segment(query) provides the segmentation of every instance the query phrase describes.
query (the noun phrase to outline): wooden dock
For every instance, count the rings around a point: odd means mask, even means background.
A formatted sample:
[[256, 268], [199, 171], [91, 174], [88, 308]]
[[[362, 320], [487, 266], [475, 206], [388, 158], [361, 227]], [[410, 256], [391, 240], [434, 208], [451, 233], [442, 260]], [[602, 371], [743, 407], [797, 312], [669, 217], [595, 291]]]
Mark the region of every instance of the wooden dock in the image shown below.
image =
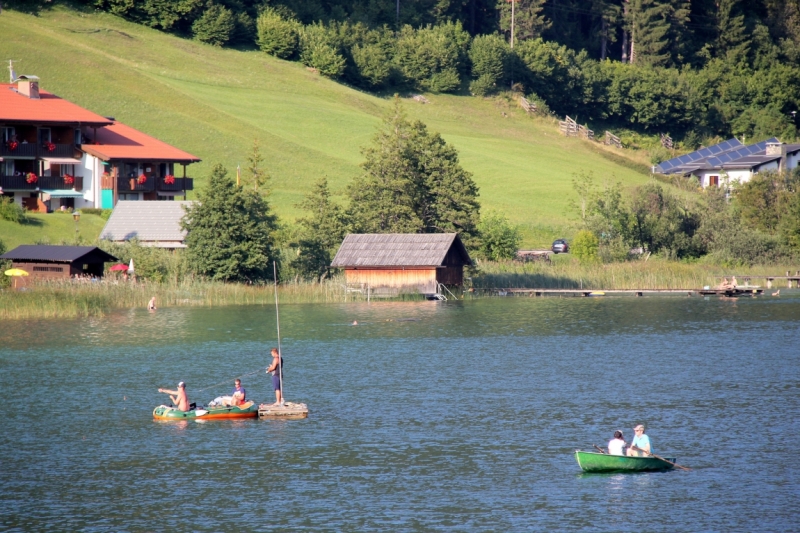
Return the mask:
[[286, 402], [281, 405], [265, 404], [260, 404], [258, 412], [259, 418], [288, 419], [300, 419], [308, 417], [308, 410], [307, 405], [303, 403]]
[[755, 279], [759, 280], [762, 279], [766, 280], [766, 285], [768, 289], [773, 288], [773, 283], [778, 280], [786, 280], [787, 284], [787, 288], [800, 288], [800, 271], [796, 271], [795, 275], [791, 275], [790, 271], [786, 271], [786, 276], [770, 276], [766, 275], [760, 276], [744, 275], [738, 276], [724, 276], [730, 278], [734, 277], [743, 281], [745, 285], [749, 285], [750, 280]]

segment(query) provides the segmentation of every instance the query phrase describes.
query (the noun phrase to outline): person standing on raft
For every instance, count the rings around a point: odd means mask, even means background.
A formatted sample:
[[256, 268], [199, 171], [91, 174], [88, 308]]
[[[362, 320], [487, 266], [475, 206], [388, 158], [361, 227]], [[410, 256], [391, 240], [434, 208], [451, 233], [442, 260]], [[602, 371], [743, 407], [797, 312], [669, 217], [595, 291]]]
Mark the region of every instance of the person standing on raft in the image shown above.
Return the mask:
[[272, 374], [272, 381], [276, 396], [276, 401], [274, 406], [282, 405], [283, 401], [282, 397], [281, 384], [282, 370], [283, 360], [279, 353], [277, 348], [272, 348], [271, 352], [273, 359], [272, 364], [267, 368], [266, 372]]
[[170, 399], [174, 405], [176, 405], [178, 409], [185, 412], [189, 410], [189, 401], [185, 389], [185, 382], [179, 382], [177, 390], [171, 390], [158, 388], [158, 392], [170, 394]]

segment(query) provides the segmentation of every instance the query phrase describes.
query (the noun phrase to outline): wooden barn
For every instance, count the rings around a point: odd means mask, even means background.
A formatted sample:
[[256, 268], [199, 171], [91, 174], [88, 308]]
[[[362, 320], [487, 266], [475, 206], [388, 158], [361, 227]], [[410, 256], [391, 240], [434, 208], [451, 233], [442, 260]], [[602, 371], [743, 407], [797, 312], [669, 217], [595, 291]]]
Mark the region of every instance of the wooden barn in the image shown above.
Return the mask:
[[374, 289], [388, 288], [396, 291], [417, 291], [426, 295], [438, 294], [439, 284], [454, 286], [463, 284], [463, 267], [472, 263], [467, 250], [456, 233], [442, 234], [347, 234], [330, 266], [344, 269], [348, 285], [357, 284]]
[[2, 255], [0, 259], [11, 260], [13, 267], [26, 271], [28, 276], [19, 278], [17, 286], [23, 286], [29, 281], [47, 279], [68, 279], [76, 275], [99, 278], [103, 276], [105, 262], [118, 261], [115, 257], [94, 246], [22, 245]]

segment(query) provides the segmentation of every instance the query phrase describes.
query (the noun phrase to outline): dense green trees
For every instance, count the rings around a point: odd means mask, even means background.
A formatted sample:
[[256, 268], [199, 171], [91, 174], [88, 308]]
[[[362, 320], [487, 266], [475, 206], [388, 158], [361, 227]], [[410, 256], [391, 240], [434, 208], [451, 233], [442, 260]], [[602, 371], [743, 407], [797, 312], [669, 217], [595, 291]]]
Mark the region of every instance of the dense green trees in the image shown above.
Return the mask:
[[272, 261], [276, 259], [276, 252], [274, 248], [274, 233], [277, 228], [277, 219], [271, 211], [267, 202], [260, 194], [236, 185], [222, 165], [217, 165], [212, 169], [207, 188], [198, 193], [199, 202], [188, 209], [181, 225], [188, 233], [186, 239], [186, 259], [190, 271], [214, 280], [250, 282], [261, 282], [272, 278]]

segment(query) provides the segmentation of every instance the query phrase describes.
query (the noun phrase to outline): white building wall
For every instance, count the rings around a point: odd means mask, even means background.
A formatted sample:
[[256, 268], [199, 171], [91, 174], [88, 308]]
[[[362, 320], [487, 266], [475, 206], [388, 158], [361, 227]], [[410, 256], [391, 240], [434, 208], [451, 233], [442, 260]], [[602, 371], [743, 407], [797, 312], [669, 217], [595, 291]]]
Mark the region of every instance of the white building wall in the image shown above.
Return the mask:
[[76, 199], [76, 208], [91, 208], [100, 206], [99, 197], [99, 190], [100, 188], [99, 177], [96, 172], [97, 158], [84, 152], [80, 166], [83, 178], [83, 197]]

